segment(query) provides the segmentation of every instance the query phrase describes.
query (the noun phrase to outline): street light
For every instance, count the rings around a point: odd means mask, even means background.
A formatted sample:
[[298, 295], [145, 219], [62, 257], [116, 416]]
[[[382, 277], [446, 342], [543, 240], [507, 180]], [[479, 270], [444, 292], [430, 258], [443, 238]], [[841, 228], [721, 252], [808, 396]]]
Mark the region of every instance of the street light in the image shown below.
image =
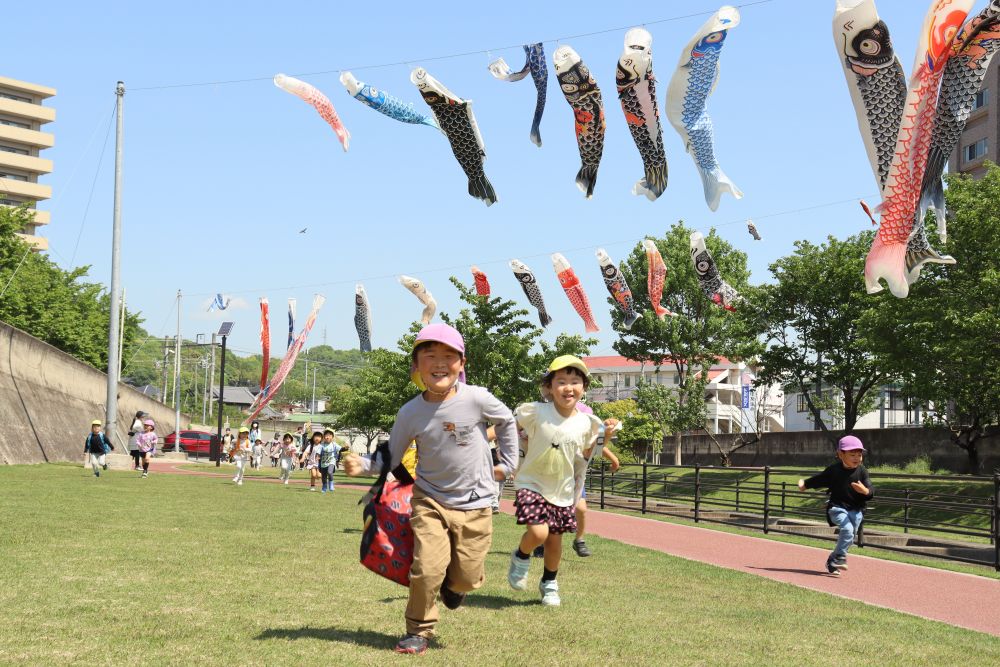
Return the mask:
[[221, 466], [221, 444], [223, 417], [224, 381], [225, 376], [226, 348], [227, 338], [230, 334], [234, 324], [233, 322], [223, 322], [219, 330], [218, 334], [222, 339], [222, 358], [220, 370], [218, 408], [217, 437], [210, 447], [210, 460], [215, 460], [217, 467]]

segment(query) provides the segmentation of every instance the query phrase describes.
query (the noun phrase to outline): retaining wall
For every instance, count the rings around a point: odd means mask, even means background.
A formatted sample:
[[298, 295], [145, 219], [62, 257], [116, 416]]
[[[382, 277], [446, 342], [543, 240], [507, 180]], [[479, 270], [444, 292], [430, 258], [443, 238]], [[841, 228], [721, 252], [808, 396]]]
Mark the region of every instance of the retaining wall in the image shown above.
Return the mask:
[[[84, 440], [93, 419], [105, 419], [107, 375], [44, 342], [0, 321], [0, 463], [19, 464], [82, 460]], [[174, 410], [125, 384], [119, 384], [117, 431], [114, 442], [118, 452], [127, 451], [127, 431], [136, 412], [141, 410], [150, 414], [157, 424], [157, 432], [161, 437], [174, 431]], [[190, 418], [182, 412], [181, 419], [182, 428], [187, 428]]]

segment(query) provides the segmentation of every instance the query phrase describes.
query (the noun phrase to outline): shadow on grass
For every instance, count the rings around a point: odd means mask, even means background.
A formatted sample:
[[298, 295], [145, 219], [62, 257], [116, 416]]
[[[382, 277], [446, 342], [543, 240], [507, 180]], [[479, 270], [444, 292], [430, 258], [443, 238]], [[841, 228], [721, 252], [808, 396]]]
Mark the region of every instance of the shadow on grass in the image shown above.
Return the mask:
[[379, 602], [386, 603], [391, 603], [396, 601], [405, 600], [409, 600], [407, 595], [402, 596], [393, 596], [384, 598]]
[[392, 649], [398, 640], [399, 636], [361, 629], [350, 629], [334, 627], [313, 627], [308, 626], [299, 628], [277, 628], [264, 630], [253, 639], [260, 641], [276, 639], [294, 640], [303, 639], [317, 639], [327, 641], [361, 645], [379, 649]]
[[837, 575], [833, 575], [824, 571], [793, 568], [780, 568], [764, 567], [748, 566], [749, 569], [754, 570], [758, 570], [772, 572], [783, 572], [801, 574], [824, 577], [834, 577]]
[[465, 598], [464, 607], [474, 607], [490, 609], [501, 609], [511, 607], [540, 605], [540, 600], [532, 599], [526, 600], [494, 595], [471, 593]]
[[354, 533], [359, 534], [363, 532], [363, 530], [362, 529], [352, 528], [344, 528], [341, 533], [349, 533], [347, 534]]

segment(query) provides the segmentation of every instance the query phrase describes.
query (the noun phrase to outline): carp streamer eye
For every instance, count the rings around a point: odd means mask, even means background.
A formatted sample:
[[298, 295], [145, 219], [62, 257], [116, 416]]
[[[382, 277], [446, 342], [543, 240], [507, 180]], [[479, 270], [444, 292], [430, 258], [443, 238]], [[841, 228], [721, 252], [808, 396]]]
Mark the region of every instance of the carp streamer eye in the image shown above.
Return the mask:
[[873, 39], [865, 39], [860, 43], [859, 48], [860, 52], [864, 55], [871, 56], [879, 55], [882, 49], [881, 43]]
[[709, 44], [717, 43], [722, 41], [725, 36], [725, 32], [720, 31], [720, 32], [713, 33], [707, 36], [704, 41]]
[[699, 273], [707, 273], [711, 265], [708, 261], [702, 260], [697, 263], [696, 267]]

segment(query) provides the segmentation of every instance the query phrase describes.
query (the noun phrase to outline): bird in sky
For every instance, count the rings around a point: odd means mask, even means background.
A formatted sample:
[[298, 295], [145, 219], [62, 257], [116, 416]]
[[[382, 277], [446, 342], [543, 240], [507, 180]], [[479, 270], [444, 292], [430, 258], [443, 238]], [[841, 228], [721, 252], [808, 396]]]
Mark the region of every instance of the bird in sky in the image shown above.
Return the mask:
[[306, 233], [307, 229], [308, 228], [302, 228], [298, 233], [302, 234]]

